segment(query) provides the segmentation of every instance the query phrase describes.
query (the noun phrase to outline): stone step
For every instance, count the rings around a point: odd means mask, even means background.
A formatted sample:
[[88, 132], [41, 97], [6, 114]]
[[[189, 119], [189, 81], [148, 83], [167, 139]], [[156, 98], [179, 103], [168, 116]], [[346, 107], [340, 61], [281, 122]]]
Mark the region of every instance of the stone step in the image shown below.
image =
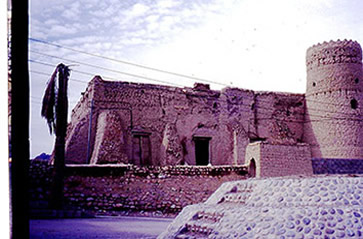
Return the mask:
[[242, 204], [244, 205], [250, 199], [251, 195], [251, 193], [247, 193], [243, 192], [241, 193], [228, 193], [225, 195], [223, 197], [220, 201], [219, 203], [231, 203]]
[[193, 220], [197, 221], [201, 221], [205, 222], [214, 223], [221, 221], [220, 220], [223, 216], [223, 214], [215, 212], [198, 211], [196, 215], [193, 218]]
[[[275, 239], [280, 238], [358, 238], [363, 239], [363, 176], [340, 176], [304, 177], [257, 179], [224, 183], [206, 203], [187, 206], [169, 226], [167, 231], [160, 234], [159, 239], [173, 238], [177, 235], [191, 236], [183, 238], [267, 238]], [[253, 185], [252, 197], [247, 200], [245, 205], [234, 203], [218, 203], [219, 200], [227, 195], [237, 195], [241, 184]], [[219, 221], [214, 223], [207, 215], [218, 213], [223, 216]]]
[[208, 237], [213, 231], [214, 226], [213, 223], [210, 223], [198, 221], [190, 221], [186, 223], [185, 227], [180, 233], [177, 238], [208, 238]]

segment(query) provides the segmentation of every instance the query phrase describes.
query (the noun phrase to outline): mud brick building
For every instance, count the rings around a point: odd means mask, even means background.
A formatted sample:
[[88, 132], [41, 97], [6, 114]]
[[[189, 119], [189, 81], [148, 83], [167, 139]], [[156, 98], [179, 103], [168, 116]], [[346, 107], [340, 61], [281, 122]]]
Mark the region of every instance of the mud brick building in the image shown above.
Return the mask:
[[66, 163], [71, 164], [115, 164], [119, 163], [141, 165], [238, 165], [245, 164], [250, 165], [250, 172], [259, 176], [278, 176], [296, 174], [313, 174], [312, 160], [347, 160], [358, 164], [363, 162], [363, 82], [362, 51], [360, 46], [356, 41], [338, 40], [315, 45], [308, 49], [306, 58], [307, 74], [307, 83], [306, 94], [263, 92], [234, 88], [225, 88], [220, 91], [212, 90], [205, 84], [196, 83], [193, 88], [181, 88], [158, 85], [105, 81], [99, 76], [93, 77], [81, 99], [73, 110], [67, 133], [66, 150]]

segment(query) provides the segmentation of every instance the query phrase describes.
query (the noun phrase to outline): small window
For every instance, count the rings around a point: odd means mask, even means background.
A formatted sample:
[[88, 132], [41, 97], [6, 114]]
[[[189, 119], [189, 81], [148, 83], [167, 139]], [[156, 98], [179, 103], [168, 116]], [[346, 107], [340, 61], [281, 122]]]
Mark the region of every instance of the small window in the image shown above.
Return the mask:
[[314, 81], [312, 85], [314, 88], [316, 85], [316, 83]]
[[354, 80], [357, 85], [359, 83], [359, 79], [357, 78]]
[[353, 109], [357, 109], [358, 107], [358, 103], [356, 99], [352, 99], [350, 102], [352, 110]]

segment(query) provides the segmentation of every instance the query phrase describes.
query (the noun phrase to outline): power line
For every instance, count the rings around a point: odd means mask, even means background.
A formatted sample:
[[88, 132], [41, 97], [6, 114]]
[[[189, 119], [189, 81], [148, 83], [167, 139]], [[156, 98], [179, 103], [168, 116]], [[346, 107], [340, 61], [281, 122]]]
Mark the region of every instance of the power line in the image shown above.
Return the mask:
[[31, 52], [45, 56], [52, 58], [55, 58], [67, 61], [74, 63], [81, 64], [91, 67], [96, 68], [107, 71], [109, 71], [111, 72], [129, 76], [134, 77], [146, 79], [148, 80], [166, 84], [170, 84], [179, 86], [183, 87], [180, 85], [176, 84], [166, 81], [164, 81], [148, 77], [138, 75], [121, 71], [116, 70], [104, 67], [91, 64], [83, 62], [72, 60], [71, 60], [64, 58], [47, 54], [42, 53], [35, 51], [29, 51]]
[[[34, 70], [30, 70], [31, 73], [34, 73], [47, 76], [49, 77], [49, 74], [46, 74], [46, 73]], [[84, 81], [75, 79], [73, 78], [68, 79], [75, 82], [84, 83], [88, 83], [88, 81]]]
[[[335, 119], [340, 120], [345, 118], [339, 118], [331, 116], [318, 115], [314, 114], [309, 114], [310, 116], [327, 119]], [[345, 113], [329, 111], [321, 109], [308, 108], [312, 110], [325, 112], [335, 114], [340, 114], [346, 116], [347, 114]], [[29, 61], [45, 65], [54, 67], [53, 65], [46, 63], [33, 60], [30, 59]], [[72, 71], [77, 72], [83, 74], [93, 76], [93, 74], [81, 71], [75, 70]], [[270, 108], [267, 108], [259, 106], [260, 109], [263, 109], [274, 112], [274, 110]], [[103, 77], [106, 78], [112, 79], [117, 81], [119, 80], [114, 78], [108, 77]], [[299, 113], [299, 112], [296, 114], [302, 115], [302, 116], [307, 114], [305, 113]], [[129, 74], [132, 75], [134, 77], [143, 77], [141, 76], [135, 75], [133, 74]], [[245, 111], [240, 109], [240, 111], [243, 111], [247, 113], [250, 113], [250, 111]], [[260, 111], [260, 114], [271, 115], [268, 113], [261, 113]], [[160, 80], [154, 79], [152, 80], [157, 81], [159, 81]], [[224, 100], [219, 99], [219, 103], [220, 102]], [[265, 102], [269, 103], [271, 101], [265, 101]], [[204, 97], [205, 99], [205, 96], [197, 96], [200, 97]], [[251, 106], [249, 105], [244, 105], [249, 107]], [[262, 101], [263, 103], [263, 100], [260, 100], [260, 102]], [[351, 119], [355, 120], [354, 118]], [[81, 62], [76, 62], [79, 63]], [[146, 94], [148, 93], [143, 93]]]
[[[95, 68], [98, 68], [103, 70], [110, 71], [115, 73], [122, 74], [134, 77], [143, 77], [133, 74], [129, 73], [111, 69], [91, 64], [73, 60], [71, 60], [64, 58], [56, 56], [43, 53], [31, 50], [30, 52], [31, 52], [48, 57], [53, 58], [55, 58], [68, 61], [79, 64], [81, 64]], [[318, 103], [331, 105], [344, 106], [344, 105], [334, 103], [330, 102], [326, 102], [308, 99], [305, 99], [310, 102], [314, 102]], [[310, 107], [309, 109], [317, 111], [321, 111], [331, 113], [338, 113], [339, 115], [339, 112], [327, 111], [328, 110], [319, 109], [315, 109]], [[154, 81], [165, 83], [160, 80], [154, 79]], [[258, 100], [261, 102], [265, 102], [270, 103], [270, 101], [268, 101]], [[345, 115], [347, 115], [344, 113], [340, 113]], [[167, 83], [170, 84], [174, 84], [172, 83]]]
[[84, 51], [78, 50], [64, 46], [46, 41], [38, 39], [33, 38], [29, 38], [29, 40], [36, 42], [53, 46], [60, 48], [66, 49], [72, 51], [100, 58], [115, 62], [129, 65], [141, 68], [158, 72], [162, 73], [176, 76], [195, 80], [203, 82], [215, 84], [223, 86], [228, 86], [230, 85], [226, 84], [209, 80], [197, 77], [190, 76], [179, 73], [164, 70], [147, 66], [130, 62], [122, 60], [119, 60], [112, 58]]
[[[150, 81], [166, 84], [172, 85], [180, 87], [184, 87], [183, 86], [178, 84], [160, 80], [153, 78], [148, 77], [130, 73], [123, 72], [119, 72], [119, 74], [121, 74], [126, 75], [131, 77], [144, 79]], [[35, 60], [30, 59], [27, 61], [40, 64], [48, 66], [54, 67], [54, 65], [47, 63]], [[82, 71], [72, 69], [73, 72], [76, 72], [81, 74], [88, 75], [93, 77], [95, 74], [90, 73]], [[102, 78], [114, 80], [116, 81], [120, 81], [121, 80], [112, 77], [104, 76]], [[113, 70], [109, 69], [111, 71], [115, 71], [117, 70]]]

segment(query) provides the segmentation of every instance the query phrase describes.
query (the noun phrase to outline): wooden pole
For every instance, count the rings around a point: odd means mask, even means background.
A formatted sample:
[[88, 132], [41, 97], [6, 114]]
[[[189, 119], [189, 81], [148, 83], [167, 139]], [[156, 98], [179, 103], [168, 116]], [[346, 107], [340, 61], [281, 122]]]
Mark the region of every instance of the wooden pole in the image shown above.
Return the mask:
[[68, 102], [67, 95], [68, 72], [68, 68], [61, 63], [58, 67], [58, 91], [56, 109], [56, 134], [55, 149], [54, 172], [54, 180], [53, 197], [52, 204], [53, 208], [59, 210], [63, 209], [64, 180], [65, 156], [65, 141], [67, 125]]

